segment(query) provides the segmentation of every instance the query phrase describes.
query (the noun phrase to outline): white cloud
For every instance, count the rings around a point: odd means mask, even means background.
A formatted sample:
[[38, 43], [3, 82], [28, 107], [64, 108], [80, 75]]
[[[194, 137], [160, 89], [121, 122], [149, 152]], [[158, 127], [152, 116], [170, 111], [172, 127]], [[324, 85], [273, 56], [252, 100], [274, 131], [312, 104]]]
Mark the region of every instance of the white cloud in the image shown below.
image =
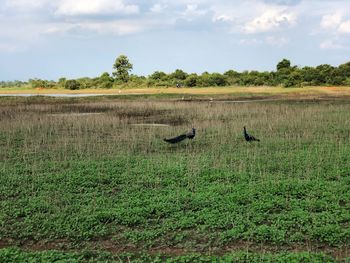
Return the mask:
[[255, 38], [250, 38], [252, 39], [241, 39], [239, 42], [240, 45], [243, 45], [254, 46], [262, 44], [262, 41]]
[[284, 26], [290, 26], [296, 24], [296, 14], [289, 12], [285, 12], [285, 9], [276, 8], [270, 8], [265, 11], [261, 16], [257, 17], [244, 25], [243, 30], [246, 33], [251, 34], [264, 32], [268, 32], [276, 30]]
[[320, 45], [320, 48], [323, 49], [343, 49], [346, 47], [340, 44], [334, 42], [336, 41], [332, 40], [325, 40], [327, 41], [323, 41]]
[[84, 22], [68, 23], [62, 23], [52, 24], [47, 27], [43, 32], [44, 34], [53, 35], [63, 35], [86, 36], [98, 34], [103, 34], [124, 35], [133, 34], [141, 32], [147, 30], [149, 26], [147, 23], [143, 22], [132, 21], [126, 20], [120, 20], [116, 21], [103, 21], [99, 22], [95, 21]]
[[339, 32], [342, 33], [350, 33], [350, 20], [346, 21], [345, 21], [341, 23], [338, 29]]
[[190, 18], [188, 19], [192, 19], [193, 17], [205, 15], [207, 12], [207, 10], [202, 9], [198, 9], [198, 5], [196, 4], [189, 4], [186, 6], [186, 10], [183, 13], [184, 16]]
[[122, 0], [73, 0], [75, 1], [69, 0], [60, 0], [57, 6], [56, 14], [61, 15], [71, 16], [88, 15], [95, 15], [118, 14], [134, 14], [139, 13], [139, 7], [136, 5], [128, 5], [124, 4]]
[[283, 5], [296, 5], [302, 1], [300, 0], [264, 0], [264, 2], [272, 4]]
[[345, 34], [350, 33], [350, 20], [348, 20], [344, 21], [343, 18], [342, 14], [338, 13], [333, 13], [335, 14], [328, 14], [323, 16], [320, 24], [322, 28], [333, 33]]
[[0, 52], [3, 53], [10, 53], [15, 52], [19, 50], [19, 47], [17, 45], [6, 43], [0, 43]]
[[85, 29], [97, 32], [103, 34], [110, 34], [108, 33], [119, 35], [124, 35], [137, 33], [145, 30], [146, 28], [147, 27], [143, 24], [135, 21], [111, 21], [113, 22], [95, 23], [89, 23], [81, 24], [80, 26]]
[[5, 3], [5, 7], [12, 9], [17, 9], [25, 11], [33, 10], [37, 9], [42, 8], [51, 1], [45, 0], [6, 0]]
[[235, 21], [233, 20], [235, 20], [233, 16], [226, 14], [221, 14], [219, 15], [215, 15], [213, 18], [213, 22], [223, 22], [230, 23]]
[[162, 13], [166, 8], [166, 6], [158, 3], [156, 4], [154, 4], [150, 9], [151, 12], [156, 13]]
[[251, 38], [241, 39], [239, 42], [240, 45], [255, 46], [266, 45], [280, 47], [287, 45], [289, 42], [289, 40], [285, 37], [269, 36], [263, 39], [259, 38]]
[[321, 27], [325, 29], [333, 29], [337, 28], [340, 24], [342, 20], [342, 15], [339, 13], [334, 13], [336, 14], [332, 14], [324, 15], [322, 18], [321, 23]]
[[289, 43], [289, 39], [285, 38], [287, 37], [282, 37], [268, 36], [270, 37], [266, 37], [265, 42], [270, 45], [272, 46], [276, 46], [281, 47], [287, 45]]
[[[187, 29], [191, 26], [199, 30], [203, 29], [220, 34], [237, 34], [238, 39], [245, 38], [239, 42], [243, 45], [267, 45], [281, 47], [289, 44], [289, 39], [280, 35], [284, 35], [283, 30], [297, 24], [297, 20], [307, 21], [307, 28], [304, 28], [306, 24], [298, 23], [297, 28], [293, 34], [305, 34], [305, 31], [315, 29], [320, 33], [320, 25], [327, 33], [331, 33], [333, 37], [350, 32], [350, 20], [344, 20], [350, 12], [338, 2], [333, 4], [316, 4], [317, 0], [303, 1], [299, 2], [286, 0], [253, 0], [249, 1], [227, 0], [218, 1], [210, 0], [181, 0], [177, 1], [161, 0], [154, 0], [147, 4], [140, 0], [25, 0], [1, 0], [6, 2], [6, 8], [12, 7], [7, 17], [0, 21], [0, 31], [2, 35], [6, 34], [13, 38], [7, 39], [19, 39], [27, 42], [24, 36], [39, 43], [48, 35], [67, 36], [92, 36], [102, 34], [125, 35], [166, 28], [176, 31]], [[331, 47], [330, 42], [322, 44], [322, 47]], [[27, 13], [23, 15], [24, 9], [28, 9]], [[254, 35], [260, 33], [269, 33], [260, 35]], [[333, 47], [337, 46], [332, 41]], [[16, 13], [19, 8], [21, 12]]]

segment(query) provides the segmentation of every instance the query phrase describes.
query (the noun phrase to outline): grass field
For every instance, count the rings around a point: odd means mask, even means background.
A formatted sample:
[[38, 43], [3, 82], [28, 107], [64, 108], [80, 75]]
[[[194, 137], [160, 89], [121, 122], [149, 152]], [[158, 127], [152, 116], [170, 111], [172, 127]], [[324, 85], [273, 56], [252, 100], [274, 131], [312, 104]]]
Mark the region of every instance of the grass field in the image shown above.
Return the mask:
[[[114, 98], [65, 99], [36, 97], [32, 98], [0, 98], [0, 262], [69, 260], [73, 262], [90, 261], [115, 261], [194, 262], [206, 261], [239, 262], [328, 262], [350, 260], [350, 100], [316, 100], [300, 101], [296, 100], [242, 103], [136, 99]], [[175, 145], [163, 143], [162, 138], [180, 134], [192, 127], [197, 127], [196, 139]], [[247, 126], [248, 132], [261, 139], [260, 143], [245, 143], [242, 132], [243, 126]]]
[[146, 88], [139, 88], [107, 89], [93, 89], [69, 90], [60, 88], [54, 89], [34, 89], [29, 87], [13, 88], [0, 88], [0, 96], [3, 94], [35, 94], [39, 95], [52, 94], [94, 94], [117, 95], [149, 94], [152, 95], [156, 94], [160, 95], [165, 94], [178, 94], [186, 96], [190, 95], [213, 96], [221, 96], [225, 95], [242, 97], [267, 97], [282, 98], [286, 99], [289, 98], [293, 99], [297, 98], [313, 98], [336, 97], [350, 97], [350, 87], [306, 87], [300, 88], [296, 87], [292, 88], [274, 87], [250, 87], [232, 86], [230, 87], [218, 87], [196, 88], [173, 88], [175, 87], [163, 88], [152, 87]]

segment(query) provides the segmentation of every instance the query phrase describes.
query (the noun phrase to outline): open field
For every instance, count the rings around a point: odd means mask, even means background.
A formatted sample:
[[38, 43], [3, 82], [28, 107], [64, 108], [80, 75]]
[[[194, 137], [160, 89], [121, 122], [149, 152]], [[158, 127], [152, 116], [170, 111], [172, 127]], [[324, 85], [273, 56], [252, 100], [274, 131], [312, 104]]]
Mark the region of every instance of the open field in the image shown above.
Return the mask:
[[234, 87], [220, 87], [198, 88], [158, 88], [154, 87], [146, 88], [136, 88], [114, 89], [92, 89], [70, 90], [59, 88], [61, 89], [37, 89], [21, 87], [23, 88], [0, 88], [0, 95], [21, 94], [34, 94], [38, 95], [61, 94], [97, 94], [112, 95], [153, 94], [168, 94], [214, 96], [226, 95], [244, 97], [264, 97], [285, 98], [289, 98], [293, 99], [298, 98], [341, 97], [345, 96], [350, 97], [350, 87], [315, 87], [293, 88], [271, 87]]
[[[266, 101], [246, 103], [211, 103], [207, 101], [179, 101], [171, 99], [156, 100], [116, 98], [0, 98], [0, 261], [28, 260], [39, 261], [67, 260], [78, 261], [125, 261], [132, 260], [161, 262], [165, 259], [174, 262], [216, 261], [265, 262], [287, 261], [302, 262], [350, 261], [350, 100], [308, 100]], [[174, 145], [163, 143], [162, 138], [180, 134], [192, 127], [197, 127], [197, 138]], [[246, 143], [241, 132], [244, 125], [255, 136], [261, 139], [261, 143]]]

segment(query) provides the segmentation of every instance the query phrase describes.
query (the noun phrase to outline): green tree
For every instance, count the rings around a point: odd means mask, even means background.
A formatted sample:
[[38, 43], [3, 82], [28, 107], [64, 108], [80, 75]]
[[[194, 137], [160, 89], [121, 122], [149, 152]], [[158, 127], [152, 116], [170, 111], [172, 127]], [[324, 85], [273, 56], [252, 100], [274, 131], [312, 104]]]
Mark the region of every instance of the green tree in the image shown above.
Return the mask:
[[334, 77], [334, 67], [330, 65], [326, 64], [323, 64], [316, 67], [317, 76], [316, 77], [316, 84], [318, 85], [331, 84]]
[[87, 77], [83, 77], [75, 80], [79, 83], [79, 89], [85, 89], [92, 88], [98, 86], [98, 82], [99, 78], [91, 78]]
[[210, 84], [214, 86], [225, 86], [227, 83], [226, 77], [223, 75], [219, 73], [213, 73], [209, 76], [210, 82]]
[[303, 85], [316, 85], [316, 81], [317, 75], [318, 74], [316, 69], [313, 67], [306, 66], [301, 69], [301, 76], [303, 83]]
[[302, 82], [302, 78], [301, 71], [298, 69], [296, 69], [292, 71], [291, 72], [284, 80], [283, 83], [282, 83], [284, 87], [287, 87], [300, 86]]
[[188, 75], [187, 73], [180, 69], [176, 69], [175, 72], [174, 71], [171, 75], [171, 78], [173, 78], [177, 80], [185, 80]]
[[117, 70], [111, 74], [113, 74], [117, 79], [123, 82], [128, 82], [129, 78], [129, 72], [132, 70], [133, 66], [129, 61], [129, 59], [124, 55], [120, 55], [115, 61], [114, 66], [113, 64], [113, 69]]
[[349, 78], [350, 76], [350, 62], [347, 62], [347, 63], [340, 65], [338, 68], [339, 75], [344, 78]]
[[230, 85], [235, 85], [239, 84], [240, 80], [240, 73], [236, 72], [238, 71], [231, 70], [226, 71], [223, 75], [226, 76], [227, 79], [227, 83]]
[[151, 79], [154, 80], [165, 80], [167, 78], [167, 74], [161, 71], [156, 71], [148, 77]]
[[210, 77], [210, 73], [206, 72], [204, 72], [199, 76], [198, 77], [197, 82], [197, 86], [208, 87], [206, 86], [211, 86], [214, 84], [211, 81]]
[[212, 73], [204, 72], [199, 76], [198, 77], [197, 82], [197, 86], [201, 86], [205, 87], [210, 86], [225, 86], [227, 83], [226, 76], [219, 73]]
[[113, 79], [108, 72], [104, 72], [99, 78], [99, 84], [99, 88], [102, 88], [107, 89], [112, 88], [113, 84]]
[[54, 85], [55, 84], [46, 80], [38, 79], [30, 79], [29, 81], [30, 85], [34, 88], [52, 88]]
[[350, 86], [350, 78], [346, 78], [343, 82], [342, 84], [346, 86]]
[[65, 84], [65, 88], [68, 89], [72, 90], [76, 90], [80, 89], [81, 84], [78, 81], [74, 80], [66, 80]]
[[147, 80], [145, 76], [140, 76], [133, 74], [132, 73], [129, 77], [129, 84], [131, 81], [131, 85], [135, 86], [139, 86], [139, 87], [143, 85], [146, 85], [147, 84]]
[[197, 85], [198, 77], [198, 75], [194, 73], [189, 75], [187, 75], [189, 76], [185, 79], [184, 84], [189, 87], [193, 87]]
[[291, 67], [291, 62], [289, 60], [285, 59], [284, 59], [278, 63], [276, 67], [277, 69], [277, 71], [279, 71], [283, 69], [290, 69]]
[[64, 87], [65, 86], [66, 78], [62, 77], [60, 79], [59, 77], [58, 84], [62, 87]]
[[[291, 63], [288, 59], [284, 59], [278, 63], [276, 67], [277, 71], [274, 77], [274, 80], [277, 85], [281, 85], [285, 87], [287, 87], [294, 86], [300, 76], [300, 74], [298, 73], [292, 73], [300, 69], [296, 66], [291, 67]], [[290, 76], [293, 74], [293, 77]]]

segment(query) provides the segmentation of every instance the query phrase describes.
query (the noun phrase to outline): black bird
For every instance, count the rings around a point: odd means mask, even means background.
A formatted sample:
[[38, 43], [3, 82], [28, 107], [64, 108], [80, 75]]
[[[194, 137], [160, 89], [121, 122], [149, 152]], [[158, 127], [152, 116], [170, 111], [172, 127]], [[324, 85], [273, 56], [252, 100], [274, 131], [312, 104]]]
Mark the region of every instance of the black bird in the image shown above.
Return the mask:
[[249, 142], [254, 141], [260, 141], [260, 140], [251, 135], [248, 134], [246, 130], [246, 128], [244, 125], [244, 136], [245, 140]]
[[193, 139], [195, 136], [196, 132], [195, 128], [191, 128], [193, 129], [189, 132], [184, 134], [182, 134], [176, 137], [168, 139], [164, 138], [163, 140], [168, 143], [174, 144], [182, 141], [186, 139], [186, 138], [191, 139]]

